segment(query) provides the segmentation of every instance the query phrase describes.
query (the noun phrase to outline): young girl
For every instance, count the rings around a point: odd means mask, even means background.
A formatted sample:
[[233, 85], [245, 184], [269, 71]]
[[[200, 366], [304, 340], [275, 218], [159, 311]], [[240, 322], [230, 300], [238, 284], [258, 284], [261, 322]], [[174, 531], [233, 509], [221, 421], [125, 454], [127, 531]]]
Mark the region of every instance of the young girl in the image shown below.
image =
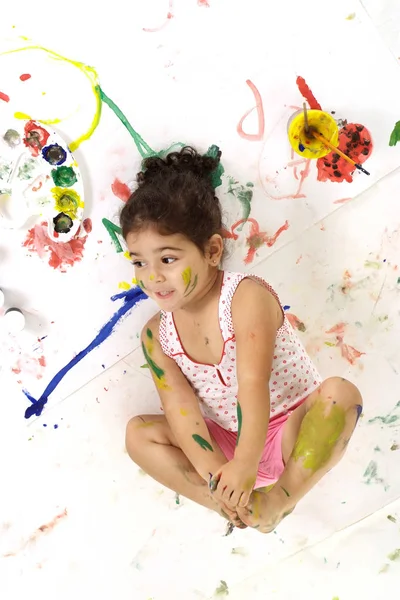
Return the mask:
[[142, 331], [142, 348], [159, 393], [164, 415], [138, 415], [129, 421], [126, 434], [127, 450], [132, 460], [161, 484], [222, 515], [239, 527], [251, 526], [262, 532], [272, 531], [281, 520], [293, 510], [296, 504], [342, 457], [362, 410], [362, 396], [353, 384], [338, 376], [323, 381], [284, 314], [277, 294], [261, 277], [225, 271], [220, 268], [224, 250], [221, 208], [210, 179], [221, 158], [201, 156], [189, 146], [178, 152], [171, 153], [165, 158], [147, 158], [137, 178], [138, 187], [121, 211], [121, 225], [135, 269], [135, 277], [147, 295], [157, 302], [160, 312], [149, 321]]

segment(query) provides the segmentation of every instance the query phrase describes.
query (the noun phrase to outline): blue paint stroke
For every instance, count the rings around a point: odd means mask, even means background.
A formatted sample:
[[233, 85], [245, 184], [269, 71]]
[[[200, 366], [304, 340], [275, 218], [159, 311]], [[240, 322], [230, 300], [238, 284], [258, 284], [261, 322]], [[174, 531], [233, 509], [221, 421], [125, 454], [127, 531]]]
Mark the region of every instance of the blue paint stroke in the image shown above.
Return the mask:
[[356, 423], [357, 424], [363, 410], [363, 407], [360, 405], [356, 405], [357, 414]]
[[25, 410], [25, 418], [28, 419], [33, 415], [40, 416], [46, 403], [48, 402], [48, 398], [67, 373], [90, 352], [107, 339], [113, 332], [120, 319], [141, 301], [148, 297], [140, 287], [135, 287], [111, 297], [112, 301], [123, 299], [124, 303], [114, 314], [106, 324], [102, 327], [97, 335], [94, 339], [85, 349], [80, 352], [65, 366], [54, 376], [38, 400], [34, 399], [26, 390], [22, 390], [32, 404]]
[[290, 305], [284, 305], [283, 308], [284, 311], [286, 311], [290, 309]]

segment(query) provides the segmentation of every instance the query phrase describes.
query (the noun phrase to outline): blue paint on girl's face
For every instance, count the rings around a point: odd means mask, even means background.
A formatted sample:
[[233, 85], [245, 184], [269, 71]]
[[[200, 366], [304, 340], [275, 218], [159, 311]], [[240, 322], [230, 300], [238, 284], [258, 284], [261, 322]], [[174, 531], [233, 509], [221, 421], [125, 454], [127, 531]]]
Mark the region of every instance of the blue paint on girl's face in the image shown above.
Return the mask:
[[304, 152], [305, 148], [305, 146], [303, 144], [299, 143], [299, 150], [300, 152]]
[[48, 398], [60, 382], [69, 371], [73, 367], [90, 352], [108, 338], [113, 332], [120, 319], [132, 309], [137, 304], [148, 297], [139, 287], [134, 287], [129, 290], [120, 293], [111, 297], [112, 302], [118, 299], [123, 299], [124, 303], [114, 314], [106, 324], [102, 327], [97, 335], [87, 347], [79, 353], [54, 376], [38, 400], [34, 398], [25, 390], [23, 390], [26, 397], [30, 400], [31, 404], [25, 411], [25, 418], [27, 419], [34, 415], [40, 416], [46, 403], [48, 402]]
[[284, 305], [283, 308], [284, 311], [286, 311], [290, 309], [290, 305]]

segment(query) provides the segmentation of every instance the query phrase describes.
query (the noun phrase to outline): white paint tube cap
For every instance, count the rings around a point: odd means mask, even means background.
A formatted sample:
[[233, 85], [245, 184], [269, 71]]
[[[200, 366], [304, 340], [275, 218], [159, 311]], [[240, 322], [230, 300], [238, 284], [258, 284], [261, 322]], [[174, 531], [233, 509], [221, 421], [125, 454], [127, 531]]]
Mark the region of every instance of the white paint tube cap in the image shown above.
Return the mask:
[[12, 334], [15, 334], [23, 330], [25, 326], [25, 317], [21, 310], [17, 308], [11, 308], [6, 311], [4, 315], [5, 327], [8, 332]]
[[4, 300], [5, 300], [3, 291], [0, 288], [0, 309], [4, 304]]

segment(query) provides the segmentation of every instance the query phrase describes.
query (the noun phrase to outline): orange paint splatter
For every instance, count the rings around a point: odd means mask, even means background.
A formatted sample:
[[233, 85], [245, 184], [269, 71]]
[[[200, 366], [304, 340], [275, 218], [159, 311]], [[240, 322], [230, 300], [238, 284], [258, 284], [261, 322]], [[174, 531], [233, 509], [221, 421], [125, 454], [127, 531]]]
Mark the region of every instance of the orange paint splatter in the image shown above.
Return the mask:
[[291, 313], [285, 313], [286, 317], [293, 328], [303, 332], [306, 331], [306, 327], [304, 323], [295, 315]]
[[242, 219], [233, 224], [230, 231], [223, 230], [223, 237], [236, 240], [239, 236], [234, 232], [240, 225], [249, 223], [251, 224], [250, 233], [246, 239], [246, 244], [249, 248], [246, 256], [244, 259], [244, 264], [249, 264], [253, 261], [258, 249], [264, 245], [270, 247], [274, 245], [281, 233], [289, 228], [288, 220], [278, 229], [274, 235], [270, 236], [265, 232], [260, 231], [260, 227], [257, 221], [252, 218], [248, 219]]
[[335, 325], [330, 329], [325, 332], [327, 334], [333, 334], [331, 333], [339, 334], [343, 334], [346, 326], [346, 324], [345, 322], [341, 322]]
[[[242, 117], [239, 122], [237, 126], [237, 134], [244, 139], [251, 141], [261, 141], [264, 135], [265, 123], [263, 104], [261, 96], [257, 88], [249, 78], [246, 83], [250, 88], [254, 95], [256, 102], [256, 106], [247, 111]], [[256, 107], [258, 119], [258, 132], [255, 134], [248, 134], [243, 131], [243, 123], [246, 118]]]
[[339, 345], [341, 349], [341, 353], [344, 358], [352, 365], [354, 365], [357, 359], [363, 355], [365, 355], [365, 353], [359, 351], [353, 347], [349, 345], [342, 342], [339, 342], [338, 346]]
[[[370, 156], [373, 150], [373, 144], [371, 134], [365, 126], [357, 123], [352, 123], [344, 126], [339, 132], [339, 139], [338, 148], [358, 164], [363, 164]], [[353, 165], [341, 157], [336, 152], [332, 152], [326, 156], [317, 160], [318, 181], [324, 182], [329, 180], [333, 182], [339, 182], [346, 181], [350, 183], [353, 181], [353, 175], [356, 169]]]

